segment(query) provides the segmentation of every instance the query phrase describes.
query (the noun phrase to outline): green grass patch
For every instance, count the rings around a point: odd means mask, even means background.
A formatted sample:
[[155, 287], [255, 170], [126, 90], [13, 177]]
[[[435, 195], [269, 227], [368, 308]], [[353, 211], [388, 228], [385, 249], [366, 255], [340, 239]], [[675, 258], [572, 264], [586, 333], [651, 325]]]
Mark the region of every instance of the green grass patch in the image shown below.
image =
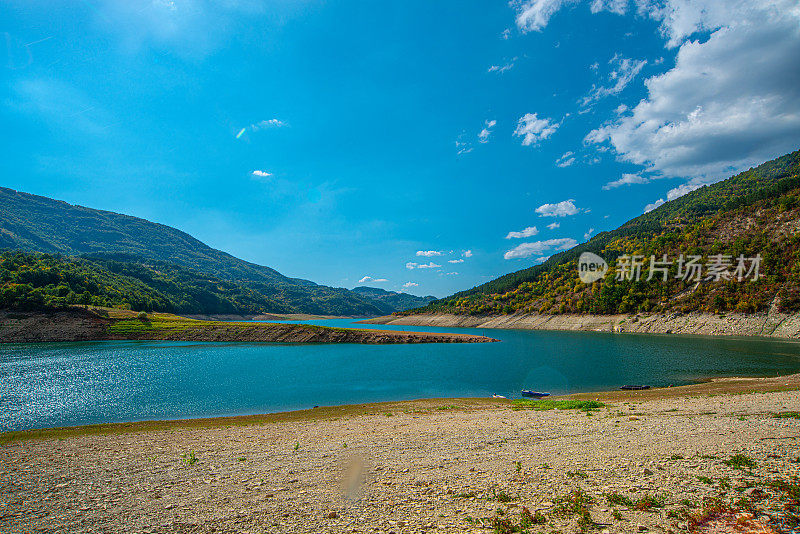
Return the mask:
[[588, 412], [606, 407], [604, 403], [597, 401], [565, 400], [534, 400], [522, 399], [513, 401], [512, 406], [514, 410], [531, 409], [541, 411], [557, 409], [564, 410], [579, 410]]
[[609, 505], [619, 505], [631, 507], [633, 506], [632, 500], [628, 497], [624, 495], [615, 492], [611, 492], [604, 495]]
[[775, 418], [783, 418], [800, 419], [800, 412], [794, 411], [787, 411], [783, 412], [774, 413], [771, 415]]
[[756, 467], [757, 465], [756, 461], [749, 457], [745, 455], [741, 454], [737, 454], [728, 459], [723, 462], [730, 467], [737, 469], [751, 469]]

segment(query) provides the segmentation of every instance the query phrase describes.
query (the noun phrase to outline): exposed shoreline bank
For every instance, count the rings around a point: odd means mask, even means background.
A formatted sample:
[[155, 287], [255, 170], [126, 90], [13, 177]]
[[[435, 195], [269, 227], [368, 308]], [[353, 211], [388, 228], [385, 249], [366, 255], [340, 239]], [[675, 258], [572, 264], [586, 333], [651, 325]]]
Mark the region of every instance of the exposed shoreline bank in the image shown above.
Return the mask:
[[463, 334], [404, 332], [380, 330], [334, 328], [300, 324], [204, 321], [160, 313], [153, 313], [140, 317], [134, 312], [119, 310], [74, 308], [44, 313], [0, 310], [0, 343], [61, 342], [113, 340], [154, 340], [177, 341], [301, 343], [409, 344], [414, 343], [477, 343], [498, 341], [487, 337]]
[[800, 314], [787, 314], [771, 310], [767, 312], [750, 314], [730, 313], [721, 315], [705, 313], [669, 314], [623, 314], [602, 316], [564, 314], [560, 315], [518, 314], [495, 316], [473, 316], [446, 314], [424, 314], [401, 316], [387, 316], [359, 321], [366, 324], [448, 327], [542, 330], [672, 334], [725, 336], [764, 337], [790, 339], [800, 339]]
[[[796, 408], [800, 395], [796, 390], [738, 394], [715, 394], [612, 402], [588, 412], [574, 409], [525, 410], [498, 399], [444, 399], [325, 408], [261, 417], [193, 421], [189, 424], [161, 422], [65, 429], [35, 436], [43, 439], [5, 440], [0, 447], [0, 480], [7, 481], [6, 505], [0, 511], [0, 530], [15, 532], [276, 532], [394, 532], [398, 534], [490, 532], [498, 525], [534, 533], [587, 531], [586, 526], [624, 534], [648, 532], [778, 532], [796, 510], [793, 495], [798, 469]], [[542, 517], [540, 528], [520, 528], [533, 512]]]
[[[448, 408], [456, 405], [465, 409], [497, 408], [512, 405], [512, 399], [469, 397], [465, 398], [429, 398], [401, 401], [388, 401], [326, 406], [320, 406], [315, 408], [247, 415], [140, 421], [97, 424], [0, 432], [0, 443], [31, 439], [51, 439], [82, 435], [93, 435], [183, 429], [194, 429], [271, 424], [305, 421], [335, 420], [343, 417], [374, 413], [389, 413]], [[714, 378], [693, 384], [664, 388], [654, 388], [642, 391], [626, 391], [620, 390], [576, 393], [552, 396], [552, 400], [595, 400], [615, 402], [637, 402], [720, 395], [736, 395], [800, 390], [800, 373], [772, 377], [726, 377]]]

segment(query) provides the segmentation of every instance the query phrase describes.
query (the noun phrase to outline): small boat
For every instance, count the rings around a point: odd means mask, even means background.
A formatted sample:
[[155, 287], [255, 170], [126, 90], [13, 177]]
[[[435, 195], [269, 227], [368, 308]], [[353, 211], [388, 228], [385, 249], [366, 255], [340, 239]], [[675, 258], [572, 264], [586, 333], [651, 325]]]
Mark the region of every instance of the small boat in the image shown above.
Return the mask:
[[522, 397], [540, 398], [546, 397], [550, 395], [550, 393], [544, 392], [538, 392], [530, 390], [522, 390], [521, 393]]
[[495, 394], [494, 393], [492, 397], [496, 399], [506, 399], [507, 397], [501, 395]]
[[624, 385], [619, 388], [621, 390], [628, 390], [632, 391], [643, 390], [647, 390], [651, 388], [651, 386], [649, 385]]

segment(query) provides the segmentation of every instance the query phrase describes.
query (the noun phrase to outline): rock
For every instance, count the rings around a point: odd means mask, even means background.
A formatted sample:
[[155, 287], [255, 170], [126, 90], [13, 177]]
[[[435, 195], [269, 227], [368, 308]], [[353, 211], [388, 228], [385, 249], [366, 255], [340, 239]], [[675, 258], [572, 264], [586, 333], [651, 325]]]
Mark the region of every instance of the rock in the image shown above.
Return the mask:
[[328, 519], [335, 519], [339, 517], [339, 514], [335, 511], [330, 511], [332, 512], [328, 512], [324, 517]]

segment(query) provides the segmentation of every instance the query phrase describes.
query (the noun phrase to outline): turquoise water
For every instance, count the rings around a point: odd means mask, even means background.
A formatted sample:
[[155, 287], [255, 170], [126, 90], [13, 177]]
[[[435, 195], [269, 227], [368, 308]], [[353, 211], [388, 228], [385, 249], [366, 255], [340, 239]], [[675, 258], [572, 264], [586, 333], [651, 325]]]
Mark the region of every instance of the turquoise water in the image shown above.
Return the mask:
[[103, 342], [0, 345], [0, 431], [109, 422], [250, 414], [306, 408], [314, 406], [433, 397], [490, 396], [495, 393], [517, 398], [522, 387], [559, 393], [613, 389], [627, 383], [644, 383], [656, 386], [677, 385], [712, 376], [785, 374], [800, 370], [800, 344], [794, 342], [741, 338], [467, 329], [358, 325], [346, 320], [311, 321], [315, 324], [422, 331], [445, 331], [483, 334], [500, 339], [502, 343], [478, 344], [356, 345], [335, 344], [299, 345], [287, 344], [167, 342]]

